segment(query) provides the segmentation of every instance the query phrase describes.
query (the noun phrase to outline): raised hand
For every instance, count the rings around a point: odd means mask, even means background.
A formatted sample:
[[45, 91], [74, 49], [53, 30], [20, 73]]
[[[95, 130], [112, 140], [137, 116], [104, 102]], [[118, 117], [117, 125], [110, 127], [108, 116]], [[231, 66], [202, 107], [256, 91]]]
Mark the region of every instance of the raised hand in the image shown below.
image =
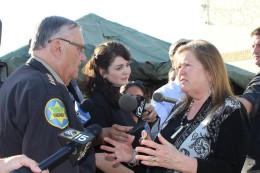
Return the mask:
[[[142, 145], [147, 146], [145, 147], [136, 147], [136, 151], [139, 153], [136, 157], [136, 159], [141, 161], [142, 164], [149, 166], [154, 166], [163, 167], [168, 169], [181, 170], [181, 166], [180, 161], [188, 158], [188, 157], [179, 152], [175, 147], [159, 134], [158, 138], [161, 144], [159, 144], [149, 140], [143, 140], [141, 141]], [[147, 155], [140, 155], [140, 153], [143, 153]], [[195, 158], [190, 158], [193, 159]]]
[[132, 145], [131, 145], [134, 140], [135, 137], [133, 136], [129, 136], [129, 137], [125, 143], [118, 142], [108, 137], [104, 138], [104, 141], [112, 145], [114, 147], [103, 145], [102, 144], [101, 149], [106, 151], [110, 153], [105, 153], [105, 156], [106, 158], [115, 159], [112, 161], [113, 165], [114, 165], [121, 162], [128, 162], [132, 160], [133, 156], [133, 150]]

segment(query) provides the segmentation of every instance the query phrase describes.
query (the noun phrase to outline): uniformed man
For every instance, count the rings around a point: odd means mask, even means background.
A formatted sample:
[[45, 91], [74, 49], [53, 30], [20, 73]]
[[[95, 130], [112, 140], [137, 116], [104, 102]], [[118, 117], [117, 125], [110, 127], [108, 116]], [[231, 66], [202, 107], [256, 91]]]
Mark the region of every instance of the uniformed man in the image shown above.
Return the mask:
[[[18, 154], [25, 154], [29, 157], [39, 162], [47, 158], [62, 147], [57, 135], [65, 129], [69, 127], [81, 131], [83, 130], [83, 126], [77, 117], [75, 112], [73, 103], [66, 87], [72, 79], [77, 79], [79, 68], [82, 62], [86, 60], [85, 52], [85, 45], [80, 25], [74, 21], [60, 16], [51, 16], [42, 20], [37, 29], [30, 48], [32, 57], [22, 66], [10, 75], [0, 89], [0, 149], [0, 157], [6, 157]], [[80, 173], [95, 172], [95, 161], [93, 149], [87, 155], [78, 165], [74, 166], [67, 160], [52, 168], [49, 168], [52, 173]]]

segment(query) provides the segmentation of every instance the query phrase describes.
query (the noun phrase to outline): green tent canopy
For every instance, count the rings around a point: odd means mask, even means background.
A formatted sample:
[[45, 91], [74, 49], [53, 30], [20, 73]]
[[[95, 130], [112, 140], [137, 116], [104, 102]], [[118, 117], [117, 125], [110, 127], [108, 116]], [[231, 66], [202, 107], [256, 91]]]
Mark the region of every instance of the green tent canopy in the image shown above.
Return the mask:
[[[159, 86], [167, 82], [168, 76], [168, 72], [171, 66], [168, 55], [168, 51], [171, 43], [164, 41], [140, 32], [136, 30], [105, 19], [94, 14], [89, 14], [77, 20], [82, 26], [85, 43], [87, 48], [85, 53], [88, 60], [89, 60], [93, 53], [95, 47], [99, 44], [104, 42], [108, 40], [116, 40], [124, 44], [130, 51], [132, 56], [133, 62], [131, 65], [132, 72], [129, 80], [142, 80], [148, 86]], [[28, 44], [20, 48], [1, 57], [0, 56], [0, 61], [7, 63], [8, 67], [8, 72], [9, 74], [18, 67], [26, 62], [26, 60], [31, 56], [28, 54], [29, 46], [29, 38], [28, 40]], [[232, 81], [237, 87], [243, 90], [252, 78], [254, 74], [238, 68], [234, 66], [226, 64], [229, 76]], [[83, 81], [84, 77], [80, 70], [79, 73], [79, 81]], [[82, 68], [86, 62], [80, 67]]]
[[[168, 55], [168, 50], [170, 46], [170, 43], [164, 41], [153, 37], [117, 23], [109, 21], [105, 19], [94, 14], [89, 14], [77, 20], [82, 26], [83, 33], [85, 42], [87, 48], [85, 53], [88, 60], [89, 60], [93, 53], [95, 47], [99, 44], [104, 42], [108, 40], [116, 40], [124, 44], [130, 51], [133, 59], [133, 63], [131, 65], [132, 71], [130, 79], [133, 80], [137, 80], [137, 79], [149, 82], [150, 84], [165, 83], [167, 80], [167, 73], [171, 66]], [[0, 56], [0, 61], [8, 63], [8, 72], [9, 74], [18, 67], [24, 63], [31, 56], [28, 54], [29, 46], [29, 40], [27, 45], [9, 53], [1, 58]], [[83, 80], [83, 74], [79, 70], [79, 81]], [[81, 66], [83, 67], [86, 62]]]

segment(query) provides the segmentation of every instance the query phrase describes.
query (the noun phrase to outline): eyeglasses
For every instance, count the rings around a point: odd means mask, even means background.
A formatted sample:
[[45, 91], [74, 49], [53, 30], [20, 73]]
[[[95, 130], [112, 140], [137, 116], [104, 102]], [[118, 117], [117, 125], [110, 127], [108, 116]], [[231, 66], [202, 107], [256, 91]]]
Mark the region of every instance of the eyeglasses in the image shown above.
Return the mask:
[[[83, 55], [84, 51], [85, 53], [86, 47], [85, 45], [81, 45], [72, 41], [62, 38], [57, 38], [55, 39], [59, 39], [63, 41], [67, 42], [72, 45], [77, 47], [81, 52]], [[49, 43], [53, 40], [49, 40], [48, 43]]]

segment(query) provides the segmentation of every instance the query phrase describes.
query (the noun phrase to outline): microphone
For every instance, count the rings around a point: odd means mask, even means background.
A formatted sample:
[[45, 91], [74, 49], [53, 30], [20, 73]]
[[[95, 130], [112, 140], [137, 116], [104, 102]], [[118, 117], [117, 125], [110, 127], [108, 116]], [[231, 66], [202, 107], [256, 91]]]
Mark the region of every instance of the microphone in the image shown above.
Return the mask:
[[157, 92], [159, 93], [154, 93], [153, 96], [153, 100], [155, 100], [157, 102], [163, 102], [163, 101], [171, 103], [176, 104], [177, 101], [178, 103], [178, 100], [173, 98], [170, 98], [165, 96], [161, 93]]
[[138, 119], [137, 124], [127, 133], [134, 135], [139, 129], [144, 128], [145, 121], [142, 120], [142, 113], [147, 110], [144, 109], [146, 102], [146, 98], [145, 98], [141, 96], [136, 97], [126, 94], [125, 94], [121, 96], [119, 100], [119, 105], [121, 109], [131, 112], [137, 117], [138, 117]]
[[141, 96], [135, 97], [128, 94], [125, 94], [121, 96], [119, 100], [119, 105], [121, 109], [128, 111], [133, 112], [133, 114], [139, 118], [141, 118], [143, 112], [148, 110], [146, 110], [144, 109], [146, 102], [146, 98]]
[[88, 113], [93, 109], [94, 105], [93, 101], [91, 99], [87, 98], [88, 99], [84, 99], [81, 103], [77, 103], [79, 102], [75, 101], [75, 106], [76, 114], [83, 125], [85, 125], [91, 118], [90, 114]]
[[[38, 165], [41, 170], [49, 169], [49, 171], [53, 170], [55, 168], [69, 157], [69, 159], [72, 165], [75, 166], [78, 161], [82, 159], [90, 147], [93, 141], [99, 139], [101, 136], [102, 131], [102, 127], [101, 126], [97, 124], [93, 124], [85, 129], [81, 132], [71, 128], [68, 128], [58, 135], [60, 142], [65, 146], [44, 160]], [[28, 167], [20, 167], [22, 168], [13, 171], [10, 173], [32, 173]]]

